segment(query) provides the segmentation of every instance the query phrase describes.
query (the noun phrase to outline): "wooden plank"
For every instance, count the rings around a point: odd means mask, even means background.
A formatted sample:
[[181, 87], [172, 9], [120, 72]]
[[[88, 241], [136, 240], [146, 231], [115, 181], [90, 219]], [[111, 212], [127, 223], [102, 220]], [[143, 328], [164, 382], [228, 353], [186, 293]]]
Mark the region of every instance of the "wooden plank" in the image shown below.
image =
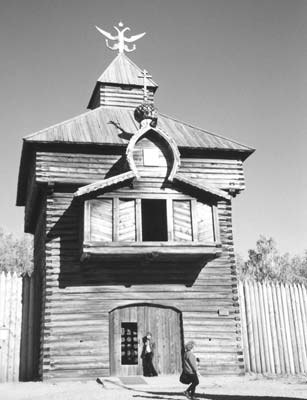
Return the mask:
[[284, 355], [285, 367], [287, 373], [290, 374], [291, 372], [290, 361], [290, 357], [288, 351], [287, 337], [285, 323], [285, 314], [283, 310], [282, 293], [280, 284], [279, 284], [277, 285], [276, 286], [276, 293], [278, 308], [278, 314], [279, 312], [281, 330], [282, 346], [281, 348]]
[[186, 200], [173, 200], [173, 228], [174, 232], [173, 233], [175, 241], [192, 241], [192, 221], [191, 208], [191, 204], [189, 200], [185, 201]]
[[276, 318], [276, 316], [274, 312], [274, 302], [272, 290], [272, 284], [268, 282], [267, 287], [268, 310], [268, 312], [269, 322], [271, 331], [272, 345], [273, 356], [274, 364], [274, 370], [276, 374], [281, 374], [281, 362], [279, 352], [279, 345], [281, 348], [281, 340], [278, 335], [280, 330], [279, 322]]
[[286, 341], [287, 351], [288, 349], [289, 363], [291, 375], [295, 373], [295, 369], [294, 360], [291, 343], [291, 342], [290, 321], [287, 303], [287, 296], [286, 292], [285, 285], [281, 284], [281, 290], [282, 298], [281, 296], [282, 301], [284, 317], [284, 321]]
[[[298, 311], [301, 318], [302, 326], [303, 341], [304, 345], [303, 347], [304, 353], [307, 360], [307, 314], [304, 306], [306, 303], [306, 299], [304, 299], [303, 290], [303, 285], [297, 285], [299, 304], [299, 309]], [[305, 371], [306, 373], [307, 369], [306, 367]]]
[[264, 362], [265, 368], [265, 372], [272, 372], [271, 365], [270, 366], [269, 348], [268, 344], [267, 327], [265, 315], [264, 300], [263, 289], [263, 285], [258, 282], [257, 286], [259, 298], [259, 309], [260, 313], [259, 317], [261, 329], [261, 334], [263, 346], [263, 352], [265, 363]]
[[300, 373], [305, 371], [305, 361], [306, 363], [304, 344], [302, 334], [302, 329], [299, 316], [298, 314], [299, 306], [297, 299], [296, 292], [295, 293], [296, 286], [294, 285], [289, 285], [289, 289], [291, 297], [291, 301], [294, 323], [294, 333], [296, 337], [297, 348], [296, 349], [298, 358], [299, 368], [298, 372], [300, 372]]
[[251, 292], [252, 288], [249, 282], [245, 282], [244, 287], [245, 291], [244, 292], [246, 301], [247, 321], [248, 344], [248, 346], [250, 357], [250, 367], [252, 372], [257, 372], [256, 354], [255, 353], [256, 349], [255, 348], [254, 328], [253, 323], [252, 313], [253, 313], [252, 303], [251, 296], [252, 298]]
[[22, 330], [20, 348], [20, 380], [23, 381], [27, 380], [27, 355], [28, 335], [29, 313], [29, 292], [30, 294], [29, 287], [30, 279], [28, 275], [23, 276], [22, 293], [22, 301], [23, 305], [22, 312], [22, 324], [21, 326]]
[[113, 211], [112, 218], [112, 229], [113, 231], [111, 240], [116, 241], [120, 240], [119, 239], [119, 212], [120, 214], [119, 207], [119, 200], [120, 199], [116, 198], [112, 200], [112, 204], [113, 208], [112, 213]]
[[260, 342], [259, 336], [257, 318], [258, 313], [257, 312], [256, 305], [255, 290], [254, 285], [251, 281], [250, 286], [251, 290], [250, 291], [251, 297], [250, 295], [251, 305], [251, 310], [253, 310], [252, 314], [251, 312], [252, 318], [252, 323], [254, 335], [255, 360], [255, 364], [256, 372], [259, 373], [262, 371], [261, 365], [260, 350], [260, 345], [259, 340]]
[[9, 301], [9, 295], [11, 274], [3, 274], [2, 277], [1, 288], [2, 292], [0, 297], [1, 301], [0, 306], [1, 306], [0, 313], [0, 317], [1, 327], [4, 328], [3, 337], [1, 341], [0, 358], [0, 382], [7, 382], [7, 374], [8, 352], [8, 328], [7, 317], [9, 309], [6, 306], [6, 304], [10, 304]]
[[119, 199], [119, 217], [118, 240], [121, 241], [130, 241], [134, 242], [136, 239], [136, 227], [135, 204], [135, 199]]
[[140, 198], [136, 198], [135, 202], [136, 222], [136, 238], [137, 242], [142, 242], [143, 237], [142, 234], [142, 215], [141, 204], [141, 200]]
[[261, 367], [261, 371], [267, 371], [267, 368], [265, 354], [265, 350], [263, 334], [262, 325], [261, 313], [260, 304], [260, 300], [259, 287], [257, 283], [257, 281], [254, 285], [255, 298], [256, 314], [257, 323], [258, 337]]
[[173, 204], [172, 199], [168, 198], [166, 201], [167, 213], [166, 211], [167, 219], [167, 225], [168, 237], [168, 241], [174, 241], [174, 236], [173, 213]]
[[90, 233], [91, 241], [100, 240], [104, 242], [107, 241], [107, 242], [112, 241], [113, 233], [113, 205], [112, 199], [102, 199], [98, 200], [90, 200], [91, 206], [90, 211], [91, 209], [90, 221], [86, 223], [90, 223]]
[[266, 332], [268, 349], [269, 357], [270, 368], [270, 372], [274, 374], [276, 373], [274, 361], [273, 344], [272, 333], [270, 317], [269, 312], [269, 301], [268, 297], [269, 293], [269, 285], [270, 284], [266, 283], [262, 285], [263, 293], [263, 297], [264, 313], [266, 325]]
[[239, 282], [238, 287], [239, 291], [240, 307], [240, 312], [242, 324], [242, 328], [243, 348], [244, 352], [245, 370], [247, 372], [251, 372], [251, 366], [248, 341], [247, 320], [246, 301], [246, 297], [244, 291], [244, 286], [242, 282]]

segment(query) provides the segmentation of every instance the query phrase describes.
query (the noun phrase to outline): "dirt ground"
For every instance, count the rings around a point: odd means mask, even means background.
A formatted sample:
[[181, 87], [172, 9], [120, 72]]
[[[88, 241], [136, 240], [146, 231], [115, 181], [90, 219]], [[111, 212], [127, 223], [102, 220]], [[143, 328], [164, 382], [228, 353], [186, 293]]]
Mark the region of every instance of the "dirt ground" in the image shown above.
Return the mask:
[[[80, 382], [69, 382], [47, 383], [37, 382], [19, 383], [0, 383], [0, 400], [90, 400], [144, 400], [148, 399], [165, 400], [184, 400], [186, 396], [182, 394], [186, 386], [179, 383], [178, 377], [170, 376], [168, 377], [146, 378], [146, 384], [125, 386], [118, 379], [102, 378], [104, 386], [94, 381]], [[307, 375], [300, 376], [279, 378], [267, 376], [247, 375], [243, 377], [220, 376], [216, 377], [201, 377], [197, 392], [197, 398], [201, 399], [222, 400], [274, 400], [282, 398], [283, 400], [298, 399], [307, 399]]]

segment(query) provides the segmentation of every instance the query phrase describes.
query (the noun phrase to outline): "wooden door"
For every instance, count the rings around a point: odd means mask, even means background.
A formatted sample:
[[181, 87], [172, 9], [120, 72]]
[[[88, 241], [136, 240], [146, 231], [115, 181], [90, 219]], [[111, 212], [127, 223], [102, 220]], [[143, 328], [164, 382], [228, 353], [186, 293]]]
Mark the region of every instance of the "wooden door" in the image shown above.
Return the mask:
[[158, 374], [178, 374], [181, 370], [181, 354], [182, 350], [181, 323], [181, 316], [180, 312], [174, 309], [166, 307], [151, 305], [134, 305], [113, 310], [110, 314], [110, 323], [109, 327], [110, 343], [110, 369], [111, 375], [123, 376], [136, 375], [143, 375], [142, 360], [140, 359], [143, 344], [142, 339], [147, 332], [151, 332], [155, 346], [153, 362]]

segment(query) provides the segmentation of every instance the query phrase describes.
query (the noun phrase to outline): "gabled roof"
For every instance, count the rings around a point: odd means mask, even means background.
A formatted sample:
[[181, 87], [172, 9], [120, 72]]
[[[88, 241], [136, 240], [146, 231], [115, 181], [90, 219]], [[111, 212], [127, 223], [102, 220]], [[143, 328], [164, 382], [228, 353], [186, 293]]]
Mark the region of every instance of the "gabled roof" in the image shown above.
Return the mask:
[[[74, 198], [83, 197], [81, 196], [92, 194], [100, 190], [109, 188], [115, 185], [126, 181], [137, 177], [133, 171], [128, 171], [112, 177], [94, 182], [94, 183], [81, 187], [74, 193]], [[202, 192], [209, 193], [214, 196], [223, 199], [231, 200], [231, 196], [225, 191], [213, 187], [209, 184], [199, 183], [189, 178], [190, 179], [185, 178], [182, 174], [178, 173], [174, 177], [174, 181], [177, 181], [186, 185], [191, 188], [196, 189]]]
[[174, 175], [174, 180], [183, 183], [188, 186], [203, 192], [210, 193], [210, 194], [219, 198], [230, 200], [231, 196], [225, 191], [214, 187], [208, 183], [204, 183], [204, 182], [200, 183], [190, 178], [185, 178], [182, 174], [178, 173]]
[[106, 179], [100, 180], [91, 184], [81, 187], [74, 193], [74, 197], [78, 197], [98, 191], [109, 187], [133, 178], [135, 178], [135, 175], [133, 171], [128, 171], [112, 177]]
[[[104, 83], [117, 84], [132, 85], [143, 86], [144, 82], [142, 77], [140, 77], [142, 70], [123, 53], [120, 53], [111, 63], [98, 79], [98, 82]], [[153, 87], [157, 88], [159, 86], [151, 79], [146, 77], [146, 86]]]
[[[78, 116], [25, 137], [24, 141], [28, 143], [52, 143], [114, 145], [127, 146], [129, 138], [138, 131], [139, 125], [135, 120], [133, 114], [135, 111], [127, 108], [101, 106]], [[163, 114], [159, 114], [157, 127], [166, 132], [175, 142], [179, 148], [199, 149], [208, 150], [229, 150], [241, 153], [241, 158], [244, 159], [254, 152], [254, 149], [227, 138], [206, 131]]]

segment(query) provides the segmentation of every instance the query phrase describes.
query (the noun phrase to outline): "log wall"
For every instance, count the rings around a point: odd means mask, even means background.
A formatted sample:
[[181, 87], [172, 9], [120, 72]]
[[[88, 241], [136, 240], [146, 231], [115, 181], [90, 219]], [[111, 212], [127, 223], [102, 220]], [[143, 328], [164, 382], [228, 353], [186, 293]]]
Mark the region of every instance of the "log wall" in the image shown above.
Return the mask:
[[43, 340], [43, 358], [41, 362], [43, 379], [71, 379], [92, 378], [98, 376], [108, 376], [110, 372], [109, 354], [109, 312], [119, 306], [138, 303], [158, 304], [178, 308], [182, 313], [184, 336], [185, 341], [193, 339], [198, 343], [198, 354], [201, 359], [201, 369], [204, 374], [221, 373], [241, 374], [243, 366], [238, 298], [236, 286], [236, 274], [234, 261], [230, 202], [223, 201], [218, 204], [221, 238], [223, 245], [223, 256], [205, 266], [191, 288], [180, 284], [134, 285], [127, 287], [120, 285], [95, 285], [97, 270], [86, 269], [80, 262], [80, 235], [82, 206], [74, 201], [72, 193], [55, 192], [47, 197], [46, 224], [47, 243], [46, 248], [46, 286], [44, 292], [45, 306], [42, 324]]
[[[142, 104], [144, 100], [144, 91], [142, 87], [138, 87], [132, 88], [130, 87], [126, 89], [122, 87], [118, 86], [109, 86], [100, 85], [100, 106], [111, 106], [124, 107], [135, 108]], [[154, 95], [152, 89], [153, 88], [148, 88], [148, 100], [153, 102]]]
[[[99, 268], [85, 267], [80, 260], [82, 246], [83, 214], [83, 204], [73, 200], [73, 193], [77, 187], [115, 175], [125, 169], [124, 152], [118, 149], [114, 155], [110, 150], [101, 154], [37, 152], [35, 163], [35, 181], [39, 184], [49, 183], [53, 190], [46, 193], [46, 197], [41, 197], [42, 208], [37, 222], [35, 252], [36, 295], [30, 294], [28, 311], [24, 315], [25, 320], [36, 321], [34, 325], [28, 324], [23, 337], [25, 357], [23, 363], [24, 379], [31, 379], [38, 373], [42, 379], [83, 379], [110, 375], [109, 348], [109, 313], [117, 307], [126, 305], [147, 303], [174, 307], [182, 312], [183, 340], [195, 340], [198, 345], [198, 355], [201, 360], [201, 370], [204, 374], [221, 373], [240, 374], [243, 370], [243, 362], [236, 272], [233, 247], [231, 201], [220, 201], [217, 206], [222, 253], [222, 257], [206, 264], [190, 287], [177, 283], [151, 284], [134, 284], [130, 287], [112, 283], [96, 284], [100, 273]], [[187, 157], [181, 160], [180, 173], [199, 182], [203, 180], [222, 189], [237, 188], [244, 189], [242, 162], [237, 160]], [[179, 193], [170, 184], [161, 190], [161, 179], [149, 177], [134, 183], [134, 187], [123, 188], [132, 194], [143, 193]], [[39, 363], [37, 349], [38, 337], [36, 332], [41, 331]], [[129, 270], [123, 261], [119, 267], [125, 274]], [[41, 310], [34, 304], [42, 304]], [[154, 276], [157, 272], [146, 271]], [[113, 275], [110, 267], [107, 274]], [[108, 269], [107, 260], [103, 268]], [[165, 262], [162, 268], [169, 268]], [[41, 290], [42, 298], [37, 297]]]
[[[117, 174], [120, 168], [122, 173], [123, 154], [90, 154], [52, 153], [38, 152], [36, 162], [36, 181], [39, 183], [53, 182], [64, 183], [74, 183], [80, 185], [85, 185]], [[189, 158], [181, 158], [181, 164], [178, 171], [186, 177], [194, 179], [200, 183], [206, 182], [218, 188], [226, 190], [230, 188], [233, 189], [243, 190], [245, 186], [242, 161], [238, 160], [234, 160]]]

